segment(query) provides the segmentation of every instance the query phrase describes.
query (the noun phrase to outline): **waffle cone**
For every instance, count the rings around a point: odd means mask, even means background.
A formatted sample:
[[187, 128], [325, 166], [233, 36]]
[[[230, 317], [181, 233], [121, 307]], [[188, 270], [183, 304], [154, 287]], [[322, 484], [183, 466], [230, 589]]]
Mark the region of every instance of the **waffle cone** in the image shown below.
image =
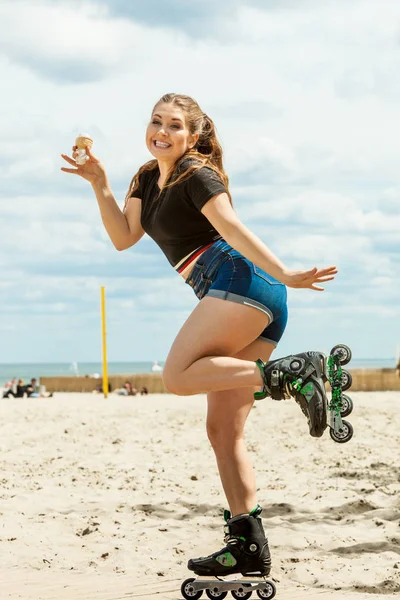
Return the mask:
[[87, 147], [91, 148], [93, 144], [93, 139], [88, 136], [84, 134], [81, 134], [76, 137], [75, 144], [76, 145], [78, 149], [84, 149]]

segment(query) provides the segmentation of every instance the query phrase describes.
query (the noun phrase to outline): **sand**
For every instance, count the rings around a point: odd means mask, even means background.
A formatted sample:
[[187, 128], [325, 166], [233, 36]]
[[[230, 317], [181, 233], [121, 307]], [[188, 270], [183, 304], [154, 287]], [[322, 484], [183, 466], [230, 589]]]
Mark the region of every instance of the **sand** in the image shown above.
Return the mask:
[[[1, 422], [0, 527], [0, 598], [64, 598], [61, 592], [70, 581], [102, 582], [103, 595], [75, 594], [69, 598], [129, 598], [144, 594], [111, 594], [113, 588], [132, 590], [136, 582], [150, 581], [161, 594], [163, 590], [178, 591], [167, 598], [179, 598], [179, 582], [190, 576], [185, 564], [190, 556], [205, 555], [222, 547], [223, 531], [222, 512], [225, 505], [212, 452], [204, 431], [205, 396], [181, 397], [166, 395], [126, 398], [111, 394], [108, 399], [92, 394], [58, 394], [48, 399], [0, 399]], [[356, 408], [348, 420], [354, 425], [355, 437], [347, 444], [335, 444], [327, 434], [319, 441], [310, 437], [304, 417], [295, 402], [260, 401], [251, 412], [247, 426], [248, 445], [256, 470], [260, 504], [264, 507], [264, 525], [270, 541], [273, 563], [272, 575], [285, 598], [284, 590], [335, 591], [335, 598], [365, 597], [369, 593], [384, 599], [400, 593], [400, 431], [399, 424], [400, 393], [396, 392], [351, 393]]]

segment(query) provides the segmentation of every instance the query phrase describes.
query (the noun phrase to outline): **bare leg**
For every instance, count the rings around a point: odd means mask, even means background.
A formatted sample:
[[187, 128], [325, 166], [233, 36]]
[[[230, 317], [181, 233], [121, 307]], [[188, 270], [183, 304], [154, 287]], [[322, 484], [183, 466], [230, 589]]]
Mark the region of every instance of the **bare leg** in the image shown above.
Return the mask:
[[200, 301], [179, 332], [172, 346], [164, 367], [163, 375], [164, 383], [169, 391], [178, 395], [191, 395], [197, 393], [254, 387], [260, 387], [262, 383], [261, 373], [254, 361], [259, 357], [246, 358], [239, 353], [257, 339], [269, 322], [269, 317], [257, 308], [207, 296]]
[[[253, 404], [253, 388], [238, 389], [213, 392], [208, 393], [207, 432], [216, 457], [220, 477], [229, 506], [232, 515], [250, 513], [257, 505], [255, 477], [251, 461], [246, 448], [244, 438], [244, 426]], [[257, 340], [240, 352], [239, 356], [251, 360], [260, 357], [265, 361], [269, 360], [274, 349], [274, 345]]]

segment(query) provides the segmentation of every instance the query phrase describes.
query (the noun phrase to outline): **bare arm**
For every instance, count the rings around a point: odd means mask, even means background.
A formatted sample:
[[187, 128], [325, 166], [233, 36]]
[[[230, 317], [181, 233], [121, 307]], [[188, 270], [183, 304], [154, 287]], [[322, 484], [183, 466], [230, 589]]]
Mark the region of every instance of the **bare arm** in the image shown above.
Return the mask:
[[103, 224], [115, 248], [120, 251], [124, 250], [132, 246], [138, 242], [145, 233], [140, 223], [141, 209], [141, 199], [135, 198], [130, 200], [125, 210], [121, 211], [106, 180], [104, 180], [92, 185], [98, 203]]
[[323, 288], [314, 284], [333, 279], [337, 271], [335, 266], [322, 269], [313, 268], [307, 271], [290, 271], [257, 236], [253, 233], [242, 223], [233, 209], [226, 193], [222, 193], [209, 200], [204, 206], [201, 211], [215, 228], [228, 243], [250, 261], [278, 280], [290, 287], [308, 287], [322, 292]]
[[287, 270], [285, 266], [259, 238], [254, 234], [242, 223], [233, 209], [230, 203], [227, 195], [224, 193], [215, 197], [204, 205], [202, 212], [214, 227], [230, 245], [238, 251], [249, 260], [280, 281]]
[[120, 209], [111, 190], [105, 170], [100, 160], [93, 155], [88, 147], [86, 151], [89, 158], [84, 165], [77, 165], [75, 159], [75, 147], [73, 147], [73, 159], [65, 155], [61, 155], [67, 162], [75, 168], [61, 168], [65, 172], [78, 175], [90, 182], [94, 191], [99, 207], [102, 220], [105, 228], [115, 248], [120, 251], [128, 248], [137, 243], [144, 233], [140, 220], [141, 214], [141, 200], [136, 198], [130, 200], [124, 211]]

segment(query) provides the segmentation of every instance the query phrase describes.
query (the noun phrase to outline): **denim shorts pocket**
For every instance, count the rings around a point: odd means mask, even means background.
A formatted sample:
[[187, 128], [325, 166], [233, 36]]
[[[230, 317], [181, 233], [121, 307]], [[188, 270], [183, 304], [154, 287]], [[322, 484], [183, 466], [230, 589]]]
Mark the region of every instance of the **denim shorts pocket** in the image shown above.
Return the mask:
[[203, 274], [203, 272], [206, 268], [205, 265], [197, 264], [196, 263], [193, 269], [189, 276], [186, 280], [185, 283], [189, 285], [193, 288], [194, 286]]
[[209, 289], [212, 284], [213, 283], [211, 279], [207, 278], [203, 272], [201, 272], [199, 277], [193, 287], [195, 293], [198, 298], [201, 299], [206, 295], [209, 290]]
[[284, 285], [283, 283], [277, 280], [272, 276], [257, 266], [253, 264], [253, 268], [254, 274], [261, 278], [271, 285]]

